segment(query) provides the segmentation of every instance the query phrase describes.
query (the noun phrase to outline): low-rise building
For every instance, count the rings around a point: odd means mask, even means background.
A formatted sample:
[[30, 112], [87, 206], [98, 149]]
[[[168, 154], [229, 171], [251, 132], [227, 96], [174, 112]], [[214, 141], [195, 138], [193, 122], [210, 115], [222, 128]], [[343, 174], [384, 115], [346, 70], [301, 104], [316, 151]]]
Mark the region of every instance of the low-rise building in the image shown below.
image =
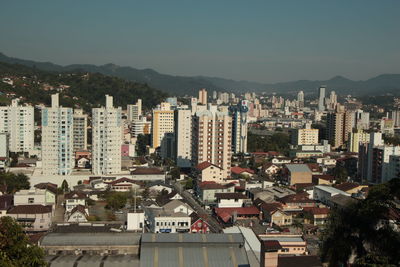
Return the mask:
[[0, 195], [0, 217], [5, 216], [6, 216], [7, 212], [13, 205], [13, 195], [9, 194], [3, 194], [5, 195]]
[[309, 194], [306, 192], [301, 192], [296, 194], [288, 195], [282, 198], [279, 198], [278, 201], [282, 203], [285, 210], [291, 210], [302, 209], [305, 207], [315, 207], [316, 205], [315, 201], [309, 198]]
[[290, 185], [294, 185], [300, 183], [311, 183], [312, 181], [312, 172], [309, 167], [305, 164], [286, 164], [283, 173], [283, 177], [286, 182]]
[[255, 173], [256, 172], [248, 168], [243, 168], [236, 166], [234, 167], [232, 167], [231, 170], [232, 177], [241, 177], [239, 178], [245, 177], [250, 178], [254, 176]]
[[245, 195], [240, 193], [216, 193], [215, 196], [216, 199], [218, 204], [217, 203], [218, 208], [226, 208], [241, 207], [244, 205], [245, 201], [250, 199]]
[[281, 234], [267, 234], [265, 235], [258, 235], [262, 242], [266, 241], [270, 242], [274, 241], [279, 243], [278, 244], [282, 247], [281, 248], [278, 254], [283, 255], [304, 255], [308, 254], [307, 247], [307, 243], [301, 235]]
[[209, 162], [206, 161], [199, 164], [195, 168], [199, 175], [198, 175], [200, 183], [201, 182], [208, 182], [223, 183], [227, 177], [224, 177], [224, 170], [220, 167]]
[[331, 200], [333, 196], [339, 195], [350, 196], [350, 194], [338, 189], [331, 186], [325, 185], [318, 185], [314, 187], [313, 192], [313, 199], [317, 201], [319, 201], [327, 205], [331, 206], [332, 204]]
[[45, 189], [40, 189], [36, 188], [34, 189], [23, 190], [17, 191], [14, 195], [14, 204], [15, 206], [22, 205], [49, 205], [54, 206], [56, 202], [56, 194], [55, 194], [49, 190]]
[[156, 233], [175, 233], [180, 232], [178, 233], [190, 232], [191, 222], [190, 215], [182, 212], [174, 212], [170, 210], [166, 210], [162, 208], [145, 208], [145, 222], [148, 228], [149, 232]]
[[231, 193], [235, 191], [235, 183], [221, 184], [213, 182], [203, 182], [199, 184], [197, 188], [199, 197], [201, 200], [205, 205], [214, 204], [216, 203], [216, 199], [215, 194], [218, 193]]
[[264, 203], [266, 202], [259, 204], [259, 208], [262, 214], [262, 218], [272, 226], [273, 225], [282, 226], [287, 225], [291, 225], [292, 223], [292, 214], [288, 213], [283, 210], [283, 206], [282, 204], [278, 202], [270, 203]]
[[131, 171], [131, 176], [133, 180], [144, 181], [165, 181], [165, 172], [157, 168], [151, 167], [139, 167]]
[[215, 208], [214, 211], [215, 214], [220, 221], [226, 224], [230, 224], [234, 223], [238, 220], [245, 219], [258, 219], [260, 214], [260, 212], [257, 207], [253, 206], [248, 207], [226, 208]]
[[210, 232], [210, 228], [208, 223], [204, 218], [203, 216], [200, 216], [196, 213], [194, 212], [190, 215], [191, 219], [191, 223], [190, 232], [193, 233], [208, 233]]
[[53, 214], [53, 210], [51, 205], [46, 206], [42, 205], [30, 204], [32, 205], [22, 205], [16, 206], [7, 211], [7, 215], [13, 218], [23, 227], [24, 231], [31, 232], [46, 231], [50, 228], [51, 224], [51, 219]]
[[109, 183], [109, 186], [111, 191], [122, 192], [127, 192], [137, 189], [135, 190], [139, 190], [144, 184], [141, 182], [124, 177], [113, 181]]

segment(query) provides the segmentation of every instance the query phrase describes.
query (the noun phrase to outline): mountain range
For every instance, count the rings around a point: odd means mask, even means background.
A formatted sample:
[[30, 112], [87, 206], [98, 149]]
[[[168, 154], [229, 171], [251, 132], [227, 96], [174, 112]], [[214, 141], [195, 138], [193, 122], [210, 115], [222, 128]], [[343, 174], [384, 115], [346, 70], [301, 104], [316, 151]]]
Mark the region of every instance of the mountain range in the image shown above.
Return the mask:
[[307, 94], [316, 94], [318, 86], [324, 85], [328, 87], [328, 90], [334, 90], [339, 94], [365, 95], [372, 94], [389, 94], [400, 95], [400, 74], [384, 74], [362, 81], [354, 81], [341, 76], [336, 76], [328, 80], [300, 80], [288, 82], [270, 83], [272, 84], [247, 81], [240, 81], [216, 77], [198, 76], [177, 76], [162, 74], [152, 69], [137, 69], [132, 67], [120, 66], [111, 63], [99, 66], [90, 64], [75, 64], [64, 66], [59, 65], [49, 62], [40, 62], [10, 57], [0, 52], [0, 62], [4, 62], [14, 64], [19, 64], [47, 71], [63, 72], [68, 71], [81, 71], [95, 73], [99, 73], [110, 76], [114, 76], [139, 83], [144, 83], [150, 86], [164, 91], [170, 95], [197, 95], [197, 91], [202, 88], [206, 88], [210, 91], [224, 91], [237, 93], [252, 92], [261, 92], [270, 93], [275, 92], [279, 94], [290, 94], [302, 90]]

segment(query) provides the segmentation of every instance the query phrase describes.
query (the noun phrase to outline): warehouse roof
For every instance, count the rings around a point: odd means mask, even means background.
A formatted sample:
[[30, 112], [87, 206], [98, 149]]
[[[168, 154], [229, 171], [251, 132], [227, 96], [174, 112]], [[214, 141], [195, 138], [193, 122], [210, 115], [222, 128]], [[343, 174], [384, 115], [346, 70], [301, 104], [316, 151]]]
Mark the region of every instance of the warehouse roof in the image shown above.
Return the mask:
[[139, 245], [140, 235], [139, 233], [131, 233], [106, 232], [102, 233], [50, 233], [44, 236], [40, 242], [40, 246], [67, 246], [71, 245], [76, 246], [94, 246], [133, 245]]
[[145, 267], [161, 266], [165, 267], [188, 266], [194, 267], [211, 266], [217, 266], [221, 267], [230, 266], [249, 266], [249, 264], [244, 246], [244, 240], [241, 234], [156, 234], [146, 233], [142, 235], [142, 240], [140, 266]]

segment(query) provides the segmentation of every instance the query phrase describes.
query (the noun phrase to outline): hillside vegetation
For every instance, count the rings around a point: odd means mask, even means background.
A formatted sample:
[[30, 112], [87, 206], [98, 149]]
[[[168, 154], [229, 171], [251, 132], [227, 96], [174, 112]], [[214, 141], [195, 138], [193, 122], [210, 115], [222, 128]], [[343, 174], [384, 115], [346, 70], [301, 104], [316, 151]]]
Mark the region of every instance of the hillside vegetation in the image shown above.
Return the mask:
[[156, 89], [152, 88], [145, 84], [128, 81], [120, 78], [108, 76], [97, 73], [90, 73], [73, 71], [69, 72], [55, 72], [39, 70], [34, 67], [29, 67], [17, 64], [0, 63], [0, 79], [7, 77], [13, 81], [12, 85], [0, 81], [1, 101], [4, 105], [7, 101], [5, 95], [15, 94], [18, 97], [23, 97], [23, 101], [34, 104], [50, 105], [50, 95], [59, 92], [60, 94], [60, 104], [67, 107], [82, 108], [89, 112], [92, 107], [105, 105], [105, 93], [114, 96], [114, 105], [121, 106], [125, 109], [127, 104], [133, 104], [140, 98], [142, 99], [144, 108], [151, 108], [168, 96], [167, 94]]

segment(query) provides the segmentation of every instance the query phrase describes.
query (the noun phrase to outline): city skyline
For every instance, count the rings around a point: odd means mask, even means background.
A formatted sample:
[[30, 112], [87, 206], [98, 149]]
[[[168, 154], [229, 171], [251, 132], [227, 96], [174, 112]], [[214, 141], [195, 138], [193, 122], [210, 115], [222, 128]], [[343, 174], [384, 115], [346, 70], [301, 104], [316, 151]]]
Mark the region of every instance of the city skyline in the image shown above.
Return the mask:
[[[262, 82], [276, 82], [303, 79], [318, 80], [340, 75], [356, 80], [366, 79], [384, 73], [393, 73], [400, 68], [399, 38], [396, 27], [400, 23], [396, 11], [400, 4], [395, 1], [353, 1], [349, 3], [321, 3], [314, 1], [299, 4], [294, 2], [276, 3], [255, 2], [251, 5], [235, 2], [185, 4], [175, 2], [161, 3], [125, 3], [117, 5], [99, 1], [94, 5], [86, 2], [76, 6], [64, 3], [45, 3], [7, 3], [0, 17], [1, 27], [0, 32], [4, 38], [0, 51], [14, 57], [22, 57], [40, 61], [49, 61], [63, 65], [78, 63], [99, 64], [111, 63], [138, 68], [152, 68], [162, 73], [186, 76], [203, 75]], [[7, 11], [18, 10], [18, 12], [3, 12]]]

